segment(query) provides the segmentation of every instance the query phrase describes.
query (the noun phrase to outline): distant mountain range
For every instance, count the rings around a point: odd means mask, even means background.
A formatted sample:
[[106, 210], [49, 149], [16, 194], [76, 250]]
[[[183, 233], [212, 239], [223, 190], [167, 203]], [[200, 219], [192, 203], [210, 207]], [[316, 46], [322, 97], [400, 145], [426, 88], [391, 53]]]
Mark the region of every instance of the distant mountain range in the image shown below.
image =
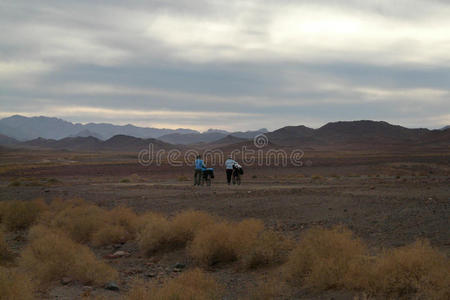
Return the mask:
[[[313, 129], [302, 125], [298, 126], [287, 126], [268, 133], [266, 129], [243, 132], [230, 132], [214, 129], [202, 133], [188, 129], [179, 129], [175, 130], [137, 127], [131, 125], [119, 126], [108, 124], [90, 124], [98, 130], [81, 127], [90, 125], [73, 124], [59, 119], [42, 117], [32, 118], [15, 116], [0, 120], [0, 146], [8, 148], [31, 148], [82, 151], [116, 151], [133, 152], [146, 148], [150, 143], [154, 145], [155, 149], [185, 149], [186, 145], [198, 148], [220, 148], [225, 149], [244, 145], [253, 146], [253, 138], [263, 132], [267, 137], [269, 145], [280, 147], [299, 147], [303, 149], [311, 149], [331, 151], [336, 150], [351, 150], [414, 149], [450, 149], [450, 129], [431, 130], [427, 129], [411, 129], [381, 121], [350, 121], [329, 123], [317, 129]], [[34, 136], [43, 131], [48, 131], [45, 136], [59, 136], [74, 129], [78, 129], [74, 133], [62, 138], [48, 138], [40, 137], [24, 141], [26, 136]], [[130, 131], [135, 135], [152, 134], [157, 135], [157, 139], [126, 134], [114, 134], [114, 129], [121, 131]], [[28, 131], [30, 124], [35, 124], [34, 128]], [[171, 132], [163, 135], [167, 130]], [[49, 124], [55, 125], [53, 129]], [[57, 125], [65, 128], [56, 127]]]
[[303, 126], [289, 126], [274, 131], [267, 134], [268, 139], [273, 143], [285, 146], [297, 146], [330, 149], [350, 149], [361, 148], [374, 149], [378, 147], [384, 148], [388, 147], [405, 146], [435, 145], [439, 146], [446, 145], [450, 146], [450, 130], [431, 130], [423, 128], [417, 129], [411, 129], [381, 121], [361, 120], [363, 121], [351, 121], [331, 122], [317, 129], [313, 129]]
[[252, 139], [257, 135], [262, 133], [266, 133], [269, 131], [264, 128], [255, 131], [237, 132], [229, 132], [221, 130], [209, 130], [203, 133], [191, 133], [187, 134], [175, 133], [164, 135], [158, 138], [158, 139], [168, 143], [175, 144], [180, 144], [185, 145], [201, 143], [208, 143], [222, 139], [228, 136], [231, 136], [243, 139]]
[[0, 134], [14, 138], [20, 141], [25, 141], [38, 138], [53, 139], [60, 139], [68, 137], [81, 136], [86, 136], [87, 131], [92, 136], [102, 139], [108, 139], [116, 135], [127, 135], [142, 138], [156, 138], [166, 134], [177, 133], [183, 134], [192, 133], [199, 133], [198, 131], [189, 129], [163, 129], [143, 127], [139, 127], [132, 125], [116, 125], [104, 123], [89, 123], [87, 124], [73, 123], [60, 119], [41, 116], [37, 117], [26, 117], [18, 115], [0, 119]]
[[0, 135], [0, 146], [17, 148], [40, 149], [62, 150], [79, 151], [112, 151], [137, 152], [144, 149], [148, 149], [149, 145], [152, 144], [155, 151], [162, 149], [168, 150], [176, 147], [175, 145], [169, 144], [153, 138], [145, 139], [124, 135], [117, 135], [105, 141], [103, 141], [91, 136], [87, 137], [69, 137], [59, 140], [39, 138], [28, 141], [22, 142], [16, 140], [10, 141], [11, 138]]

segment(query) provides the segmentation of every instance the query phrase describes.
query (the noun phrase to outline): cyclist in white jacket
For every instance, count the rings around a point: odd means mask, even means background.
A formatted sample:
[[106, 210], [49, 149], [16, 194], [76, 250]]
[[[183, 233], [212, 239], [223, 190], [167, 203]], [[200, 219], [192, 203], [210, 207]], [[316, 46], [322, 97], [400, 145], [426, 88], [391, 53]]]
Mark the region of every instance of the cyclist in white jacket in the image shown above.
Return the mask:
[[231, 179], [233, 171], [233, 166], [238, 163], [234, 160], [233, 160], [231, 156], [225, 161], [226, 172], [227, 180], [228, 185], [230, 185], [231, 181]]

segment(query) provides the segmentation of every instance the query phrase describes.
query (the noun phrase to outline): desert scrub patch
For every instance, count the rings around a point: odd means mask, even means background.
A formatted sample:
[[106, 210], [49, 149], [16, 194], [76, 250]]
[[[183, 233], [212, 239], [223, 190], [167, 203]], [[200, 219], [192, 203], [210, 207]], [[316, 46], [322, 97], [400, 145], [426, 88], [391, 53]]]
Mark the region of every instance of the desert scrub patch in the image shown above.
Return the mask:
[[214, 278], [199, 269], [194, 269], [185, 272], [177, 277], [166, 281], [163, 285], [159, 286], [155, 284], [147, 284], [142, 281], [136, 281], [126, 297], [127, 300], [168, 300], [172, 299], [185, 300], [190, 300], [194, 299], [199, 300], [210, 300], [221, 299], [223, 292], [223, 288], [216, 282]]
[[47, 184], [52, 185], [57, 185], [62, 183], [61, 181], [55, 178], [51, 178], [46, 180]]
[[34, 287], [32, 282], [26, 274], [22, 273], [15, 269], [11, 269], [0, 267], [0, 299], [11, 300], [9, 299], [31, 300], [35, 299], [33, 295]]
[[159, 251], [167, 250], [171, 250], [175, 246], [173, 238], [173, 234], [171, 224], [168, 219], [164, 216], [159, 214], [153, 213], [148, 213], [140, 216], [140, 221], [141, 223], [138, 238], [138, 243], [141, 250], [146, 256], [150, 256]]
[[351, 231], [342, 227], [335, 227], [331, 229], [317, 228], [309, 229], [304, 235], [298, 244], [290, 254], [285, 266], [285, 275], [288, 281], [295, 285], [299, 284], [303, 284], [310, 288], [320, 290], [324, 290], [344, 287], [343, 279], [350, 267], [353, 261], [366, 256], [366, 248], [362, 241], [355, 237]]
[[3, 265], [10, 261], [13, 257], [13, 254], [8, 247], [4, 234], [2, 230], [0, 230], [0, 265]]
[[380, 295], [390, 298], [408, 298], [415, 294], [426, 299], [450, 299], [450, 261], [446, 256], [430, 246], [428, 241], [420, 240], [410, 245], [386, 251], [378, 257], [372, 270], [370, 280], [366, 288], [371, 294]]
[[188, 247], [188, 253], [197, 262], [204, 265], [214, 265], [223, 262], [223, 263], [235, 261], [237, 258], [236, 250], [233, 246], [232, 224], [222, 222], [214, 224], [198, 232], [191, 243]]
[[238, 258], [244, 268], [251, 269], [266, 265], [281, 264], [287, 259], [287, 256], [294, 245], [293, 241], [274, 231], [270, 230], [266, 230], [259, 233], [256, 239], [244, 249], [238, 247], [240, 246], [236, 244], [238, 251]]
[[91, 239], [92, 241], [92, 245], [96, 247], [103, 246], [111, 244], [123, 243], [130, 239], [129, 234], [123, 227], [116, 225], [107, 224], [103, 226], [99, 230], [94, 232]]
[[207, 213], [199, 211], [188, 210], [177, 214], [171, 219], [159, 214], [149, 213], [140, 216], [140, 227], [138, 240], [141, 249], [145, 255], [150, 256], [156, 252], [163, 251], [169, 251], [184, 247], [188, 243], [193, 240], [198, 231], [215, 223], [215, 218]]
[[288, 299], [286, 294], [288, 289], [285, 283], [274, 277], [267, 278], [262, 278], [256, 281], [255, 285], [248, 288], [247, 291], [247, 297], [242, 298], [248, 300], [258, 300], [281, 299]]
[[289, 248], [289, 241], [274, 231], [266, 231], [263, 224], [260, 220], [248, 219], [237, 223], [231, 223], [223, 222], [213, 224], [199, 231], [195, 236], [192, 242], [188, 247], [188, 253], [199, 263], [205, 265], [214, 265], [218, 263], [225, 263], [238, 260], [244, 268], [254, 268], [259, 266], [282, 262]]
[[37, 281], [40, 286], [46, 287], [52, 282], [60, 279], [63, 277], [69, 277], [86, 284], [100, 285], [117, 278], [117, 272], [106, 264], [98, 260], [88, 247], [75, 242], [61, 232], [42, 225], [37, 225], [31, 228], [28, 236], [29, 242], [23, 251], [19, 263], [19, 267], [29, 273], [32, 279]]
[[173, 235], [174, 243], [180, 246], [185, 246], [189, 242], [193, 240], [195, 235], [198, 231], [211, 225], [216, 222], [216, 218], [209, 214], [205, 212], [199, 211], [189, 210], [187, 211], [181, 212], [174, 216], [171, 222], [171, 228]]
[[10, 187], [16, 187], [21, 186], [21, 182], [17, 180], [13, 180], [15, 181], [11, 181], [8, 185]]
[[8, 231], [14, 231], [23, 230], [28, 228], [37, 221], [41, 213], [47, 208], [45, 203], [41, 200], [27, 201], [20, 201], [15, 200], [9, 201], [1, 202], [0, 209], [0, 220], [4, 227]]
[[107, 216], [108, 222], [114, 225], [122, 227], [128, 234], [130, 239], [135, 238], [139, 227], [139, 219], [135, 212], [131, 209], [127, 207], [120, 206], [112, 209], [113, 210], [108, 211]]
[[178, 177], [178, 181], [182, 182], [186, 181], [190, 181], [190, 179], [186, 176], [183, 175]]
[[77, 242], [84, 243], [90, 242], [95, 232], [99, 230], [107, 223], [106, 212], [101, 208], [95, 205], [85, 204], [81, 205], [70, 205], [56, 213], [51, 223], [53, 227], [61, 229], [68, 234], [70, 238]]
[[74, 241], [82, 243], [91, 243], [95, 246], [102, 246], [127, 241], [135, 238], [139, 225], [139, 218], [131, 209], [123, 207], [117, 207], [109, 211], [92, 204], [89, 204], [81, 200], [75, 200], [64, 202], [60, 200], [56, 200], [56, 202], [50, 204], [51, 212], [44, 217], [43, 223], [66, 232]]

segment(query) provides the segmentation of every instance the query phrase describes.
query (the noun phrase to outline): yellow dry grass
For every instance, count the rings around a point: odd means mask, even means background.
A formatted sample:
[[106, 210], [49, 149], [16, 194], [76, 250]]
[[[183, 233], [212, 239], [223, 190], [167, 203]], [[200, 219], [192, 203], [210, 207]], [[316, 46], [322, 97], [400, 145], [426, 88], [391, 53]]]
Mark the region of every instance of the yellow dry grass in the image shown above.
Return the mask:
[[171, 221], [172, 230], [174, 239], [177, 244], [181, 246], [185, 246], [189, 242], [193, 240], [195, 235], [198, 231], [211, 225], [215, 223], [216, 219], [212, 216], [205, 212], [199, 211], [190, 210], [178, 213]]
[[294, 284], [303, 284], [311, 288], [319, 290], [325, 290], [335, 288], [342, 288], [344, 285], [343, 279], [347, 273], [353, 261], [360, 259], [366, 255], [366, 248], [361, 240], [354, 237], [352, 232], [342, 227], [336, 227], [331, 229], [317, 228], [311, 229], [307, 231], [296, 247], [291, 253], [285, 267], [285, 273], [287, 280]]
[[195, 269], [193, 270], [187, 271], [179, 276], [166, 282], [161, 286], [159, 286], [152, 284], [147, 285], [141, 281], [136, 283], [127, 295], [127, 300], [195, 300], [211, 300], [220, 299], [224, 289], [210, 276], [199, 269]]
[[53, 281], [58, 280], [65, 276], [72, 278], [86, 284], [94, 284], [98, 285], [103, 284], [108, 281], [117, 278], [117, 272], [106, 264], [98, 260], [88, 247], [77, 243], [70, 239], [63, 233], [46, 227], [42, 225], [37, 225], [30, 229], [29, 236], [29, 242], [23, 251], [19, 263], [20, 268], [30, 273], [31, 277], [35, 280], [42, 286], [46, 286]]
[[274, 231], [266, 231], [262, 222], [254, 219], [249, 219], [236, 223], [228, 223], [224, 222], [214, 224], [198, 232], [188, 249], [189, 254], [198, 262], [205, 265], [213, 265], [219, 263], [225, 263], [238, 260], [244, 268], [252, 268], [282, 262], [290, 247], [290, 241]]
[[11, 231], [23, 230], [29, 228], [32, 224], [36, 223], [41, 213], [47, 208], [46, 204], [42, 200], [28, 201], [15, 201], [7, 201], [1, 202], [0, 209], [0, 220], [6, 230]]
[[0, 265], [2, 265], [9, 261], [12, 257], [12, 254], [7, 245], [4, 234], [2, 230], [0, 230]]
[[31, 300], [35, 299], [33, 295], [34, 286], [31, 280], [23, 273], [18, 272], [17, 270], [0, 267], [0, 300]]
[[149, 256], [159, 251], [168, 251], [180, 248], [186, 246], [187, 243], [193, 240], [197, 232], [212, 225], [215, 221], [214, 217], [204, 212], [188, 210], [175, 215], [171, 220], [159, 214], [151, 213], [147, 213], [140, 217], [141, 223], [140, 227], [139, 240], [140, 247], [144, 254]]
[[450, 261], [445, 255], [434, 249], [430, 245], [428, 241], [419, 240], [412, 244], [407, 246], [390, 250], [380, 256], [376, 261], [369, 278], [370, 278], [369, 285], [365, 288], [373, 294], [380, 295], [392, 298], [408, 298], [414, 293], [425, 299], [450, 299]]
[[189, 245], [188, 250], [190, 256], [194, 258], [194, 260], [203, 265], [213, 265], [219, 263], [223, 263], [235, 261], [237, 258], [236, 250], [233, 245], [232, 225], [225, 223], [216, 223], [198, 232], [191, 244]]

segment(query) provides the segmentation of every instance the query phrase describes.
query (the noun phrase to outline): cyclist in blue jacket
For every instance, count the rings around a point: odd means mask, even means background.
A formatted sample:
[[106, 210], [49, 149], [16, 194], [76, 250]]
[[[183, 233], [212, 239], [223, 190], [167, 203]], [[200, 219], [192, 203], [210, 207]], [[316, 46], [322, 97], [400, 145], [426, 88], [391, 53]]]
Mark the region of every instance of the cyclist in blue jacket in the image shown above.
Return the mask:
[[205, 165], [203, 160], [202, 160], [200, 155], [198, 155], [196, 160], [195, 161], [195, 166], [194, 181], [194, 185], [198, 185], [199, 186], [201, 184], [202, 172], [203, 169], [206, 168], [206, 165]]

